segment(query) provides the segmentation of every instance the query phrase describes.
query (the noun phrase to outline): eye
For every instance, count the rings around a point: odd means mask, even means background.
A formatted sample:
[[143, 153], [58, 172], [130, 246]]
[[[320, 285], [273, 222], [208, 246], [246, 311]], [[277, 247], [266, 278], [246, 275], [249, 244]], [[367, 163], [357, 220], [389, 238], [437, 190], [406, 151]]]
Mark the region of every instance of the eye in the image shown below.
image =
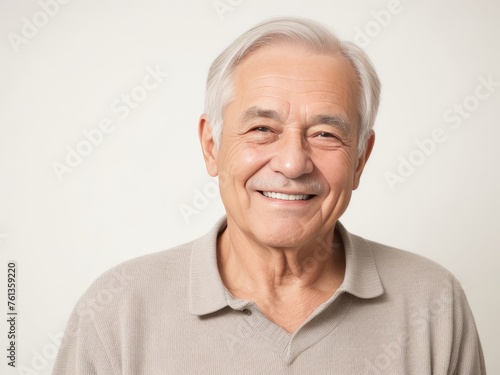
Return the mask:
[[253, 142], [257, 144], [264, 144], [275, 141], [278, 137], [279, 129], [274, 128], [273, 126], [265, 125], [255, 125], [257, 126], [250, 127], [246, 134], [248, 138], [246, 139], [250, 142]]
[[334, 134], [326, 132], [321, 132], [317, 134], [318, 137], [323, 138], [336, 138], [336, 136]]
[[272, 132], [270, 131], [272, 130], [267, 127], [263, 126], [259, 126], [252, 129], [253, 130], [259, 132]]

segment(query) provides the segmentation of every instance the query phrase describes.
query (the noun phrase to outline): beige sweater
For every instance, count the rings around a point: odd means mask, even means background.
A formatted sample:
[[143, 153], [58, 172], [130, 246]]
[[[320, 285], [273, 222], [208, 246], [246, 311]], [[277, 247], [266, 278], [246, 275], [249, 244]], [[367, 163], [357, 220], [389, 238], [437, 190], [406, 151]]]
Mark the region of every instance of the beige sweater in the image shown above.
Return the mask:
[[337, 374], [341, 375], [374, 374], [451, 374], [470, 375], [485, 374], [484, 360], [474, 321], [462, 288], [450, 273], [435, 263], [419, 256], [362, 239], [349, 233], [338, 223], [346, 253], [346, 272], [344, 282], [332, 298], [319, 307], [295, 333], [290, 334], [268, 320], [254, 303], [234, 298], [225, 288], [217, 271], [216, 250], [217, 233], [226, 226], [223, 218], [206, 236], [185, 245], [125, 262], [98, 278], [80, 300], [70, 318], [52, 375], [112, 374], [116, 375], [183, 374]]

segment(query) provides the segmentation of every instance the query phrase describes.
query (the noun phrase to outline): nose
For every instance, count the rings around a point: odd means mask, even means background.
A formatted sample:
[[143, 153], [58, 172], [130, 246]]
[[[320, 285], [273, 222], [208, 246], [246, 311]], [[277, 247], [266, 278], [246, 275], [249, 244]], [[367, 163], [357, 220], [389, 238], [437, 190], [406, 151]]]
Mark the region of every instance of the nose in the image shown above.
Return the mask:
[[313, 163], [310, 157], [310, 152], [307, 143], [299, 133], [295, 133], [293, 134], [282, 134], [279, 140], [275, 143], [276, 149], [274, 154], [270, 162], [270, 167], [273, 171], [281, 173], [288, 178], [291, 179], [299, 178], [301, 176], [312, 172], [314, 167]]

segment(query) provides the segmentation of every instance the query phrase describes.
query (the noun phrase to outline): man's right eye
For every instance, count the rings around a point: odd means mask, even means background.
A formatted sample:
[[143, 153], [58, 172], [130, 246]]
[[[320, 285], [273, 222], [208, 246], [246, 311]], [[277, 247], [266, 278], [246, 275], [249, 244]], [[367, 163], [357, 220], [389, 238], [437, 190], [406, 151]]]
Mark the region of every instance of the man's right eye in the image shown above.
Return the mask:
[[255, 131], [262, 132], [269, 132], [272, 130], [268, 128], [263, 126], [259, 126], [252, 129]]

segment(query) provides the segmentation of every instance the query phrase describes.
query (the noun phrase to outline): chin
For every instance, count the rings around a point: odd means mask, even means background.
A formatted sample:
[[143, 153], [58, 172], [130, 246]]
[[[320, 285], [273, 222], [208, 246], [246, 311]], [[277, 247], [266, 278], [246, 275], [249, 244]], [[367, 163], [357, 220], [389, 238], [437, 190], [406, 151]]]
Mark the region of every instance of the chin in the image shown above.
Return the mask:
[[284, 219], [282, 220], [277, 220], [271, 223], [262, 223], [258, 225], [255, 232], [257, 241], [268, 246], [280, 248], [288, 248], [301, 246], [311, 241], [311, 231], [305, 224], [293, 219]]

